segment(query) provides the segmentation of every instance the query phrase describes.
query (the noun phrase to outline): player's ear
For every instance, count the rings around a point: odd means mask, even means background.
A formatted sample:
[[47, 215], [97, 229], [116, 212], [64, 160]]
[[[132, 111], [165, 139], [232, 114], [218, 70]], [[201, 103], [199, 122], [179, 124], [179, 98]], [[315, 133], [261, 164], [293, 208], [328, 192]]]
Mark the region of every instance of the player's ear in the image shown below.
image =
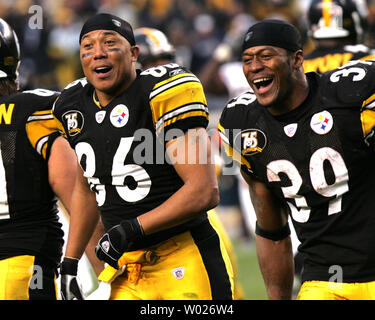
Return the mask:
[[296, 69], [300, 68], [302, 66], [304, 58], [304, 55], [302, 50], [298, 50], [293, 53], [293, 62]]
[[135, 45], [131, 47], [131, 50], [133, 61], [136, 62], [139, 54], [140, 50], [139, 46]]

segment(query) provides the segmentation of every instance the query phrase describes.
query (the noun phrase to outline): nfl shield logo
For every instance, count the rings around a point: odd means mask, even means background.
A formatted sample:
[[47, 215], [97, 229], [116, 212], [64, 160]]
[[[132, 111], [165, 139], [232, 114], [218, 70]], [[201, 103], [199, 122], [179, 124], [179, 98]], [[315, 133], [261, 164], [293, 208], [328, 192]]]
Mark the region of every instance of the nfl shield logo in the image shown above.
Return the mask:
[[101, 244], [103, 245], [101, 245], [105, 252], [108, 252], [110, 247], [109, 241], [105, 241]]
[[298, 125], [297, 123], [294, 123], [287, 125], [284, 127], [284, 131], [287, 136], [289, 137], [293, 137], [297, 130]]
[[96, 113], [95, 116], [97, 123], [99, 123], [99, 124], [103, 122], [106, 112], [107, 111], [100, 111]]
[[172, 272], [173, 276], [177, 279], [179, 280], [183, 278], [184, 276], [185, 268], [183, 267], [178, 267], [180, 268], [173, 269]]

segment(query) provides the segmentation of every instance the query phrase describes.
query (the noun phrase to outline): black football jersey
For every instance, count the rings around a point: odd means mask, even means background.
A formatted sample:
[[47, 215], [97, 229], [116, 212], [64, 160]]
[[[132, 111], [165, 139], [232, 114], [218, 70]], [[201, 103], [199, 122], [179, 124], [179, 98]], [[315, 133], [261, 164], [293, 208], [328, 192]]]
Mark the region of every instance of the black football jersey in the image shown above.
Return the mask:
[[350, 61], [355, 60], [370, 60], [375, 58], [375, 50], [368, 47], [362, 44], [354, 45], [339, 46], [335, 48], [317, 48], [310, 53], [304, 56], [304, 60], [303, 65], [305, 73], [314, 72], [323, 73], [343, 66]]
[[0, 97], [0, 206], [0, 258], [26, 254], [37, 255], [48, 259], [55, 264], [59, 263], [61, 256], [63, 243], [61, 225], [58, 220], [56, 198], [48, 182], [48, 160], [50, 148], [58, 133], [53, 130], [55, 121], [51, 112], [52, 106], [59, 93], [42, 89], [31, 90], [8, 96]]
[[[53, 110], [54, 115], [62, 124], [71, 146], [75, 149], [78, 159], [91, 188], [96, 194], [97, 203], [102, 215], [103, 224], [106, 230], [124, 220], [136, 217], [156, 207], [165, 201], [182, 186], [183, 182], [165, 155], [165, 142], [185, 133], [189, 128], [202, 127], [206, 128], [208, 124], [208, 111], [203, 89], [198, 79], [188, 71], [174, 63], [142, 71], [137, 70], [137, 78], [126, 91], [117, 97], [106, 106], [102, 108], [96, 98], [94, 87], [83, 78], [74, 82], [64, 89], [56, 103]], [[148, 237], [145, 242], [166, 237], [168, 233], [175, 233], [177, 229], [186, 230], [186, 226], [181, 226], [174, 230], [170, 230]]]
[[272, 116], [265, 108], [258, 104], [254, 94], [248, 92], [229, 102], [223, 111], [218, 127], [228, 154], [241, 163], [242, 170], [249, 175], [265, 183], [276, 196], [287, 205], [298, 237], [301, 242], [299, 249], [305, 256], [303, 280], [314, 280], [327, 281], [338, 276], [336, 267], [341, 268], [340, 277], [345, 282], [359, 282], [375, 280], [375, 192], [374, 184], [375, 174], [373, 167], [375, 159], [374, 146], [372, 142], [375, 123], [375, 64], [371, 61], [357, 61], [320, 76], [315, 73], [307, 73], [310, 89], [310, 93], [302, 105], [288, 113], [280, 116]]

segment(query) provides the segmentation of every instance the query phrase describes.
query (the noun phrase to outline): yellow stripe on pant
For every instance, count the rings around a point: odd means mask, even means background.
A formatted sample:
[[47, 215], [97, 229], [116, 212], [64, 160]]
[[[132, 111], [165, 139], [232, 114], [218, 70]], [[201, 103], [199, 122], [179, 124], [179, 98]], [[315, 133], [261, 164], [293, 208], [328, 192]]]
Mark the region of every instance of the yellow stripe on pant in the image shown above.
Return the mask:
[[375, 281], [359, 283], [342, 283], [323, 281], [305, 281], [301, 287], [296, 300], [375, 300]]
[[[210, 258], [209, 267], [205, 255], [206, 242], [213, 241], [210, 237], [200, 242], [195, 240], [190, 232], [185, 232], [146, 250], [141, 250], [125, 253], [119, 261], [120, 267], [125, 266], [125, 271], [113, 280], [114, 273], [118, 271], [108, 266], [99, 277], [99, 280], [111, 282], [111, 294], [110, 299], [115, 300], [211, 300], [219, 294], [213, 291], [226, 286], [231, 296], [227, 299], [233, 299], [234, 288], [232, 267], [227, 253], [224, 247], [218, 244], [216, 250], [220, 250], [224, 268], [216, 268], [220, 259]], [[223, 273], [212, 276], [212, 271]], [[220, 283], [212, 283], [218, 279]], [[227, 278], [228, 282], [223, 281]]]
[[[57, 299], [57, 293], [56, 289], [55, 276], [52, 269], [43, 265], [39, 265], [34, 256], [26, 255], [21, 255], [0, 260], [0, 300], [14, 300], [49, 299]], [[37, 264], [40, 268], [36, 269]], [[35, 278], [40, 276], [40, 279]], [[34, 275], [34, 270], [36, 271]]]
[[29, 284], [33, 274], [34, 256], [17, 256], [9, 258], [0, 260], [0, 300], [29, 300]]

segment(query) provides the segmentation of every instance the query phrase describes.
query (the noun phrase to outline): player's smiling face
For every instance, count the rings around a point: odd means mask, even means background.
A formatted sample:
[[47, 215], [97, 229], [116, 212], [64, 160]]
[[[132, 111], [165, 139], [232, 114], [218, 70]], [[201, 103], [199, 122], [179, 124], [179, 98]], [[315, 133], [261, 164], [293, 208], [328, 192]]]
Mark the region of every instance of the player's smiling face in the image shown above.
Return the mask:
[[255, 46], [247, 49], [242, 53], [243, 69], [244, 73], [260, 104], [268, 107], [273, 105], [277, 101], [283, 100], [290, 91], [291, 81], [291, 69], [289, 61], [289, 57], [286, 50], [281, 48], [270, 46]]
[[120, 88], [129, 86], [129, 79], [132, 79], [133, 65], [137, 58], [138, 52], [138, 47], [132, 47], [127, 40], [118, 33], [110, 30], [95, 30], [84, 35], [81, 40], [80, 53], [81, 62], [83, 71], [88, 81], [95, 87], [97, 91], [105, 92], [107, 94], [115, 94], [122, 89]]

